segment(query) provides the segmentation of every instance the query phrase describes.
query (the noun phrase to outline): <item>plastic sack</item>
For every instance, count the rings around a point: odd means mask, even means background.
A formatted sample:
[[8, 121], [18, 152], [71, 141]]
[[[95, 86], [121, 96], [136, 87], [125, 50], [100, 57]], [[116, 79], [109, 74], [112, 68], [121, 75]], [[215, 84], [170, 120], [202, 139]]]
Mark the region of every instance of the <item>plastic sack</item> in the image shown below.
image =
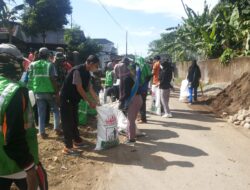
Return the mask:
[[29, 90], [29, 97], [32, 108], [36, 103], [36, 99], [33, 91]]
[[[92, 116], [96, 116], [97, 114], [97, 113], [96, 109], [90, 108], [88, 104], [87, 114], [91, 115]], [[94, 100], [94, 99], [88, 91], [87, 94], [87, 95], [89, 99]]]
[[104, 105], [96, 108], [98, 114], [97, 117], [97, 141], [95, 150], [99, 150], [106, 149], [116, 146], [119, 144], [119, 139], [117, 123], [117, 119], [116, 112], [114, 108], [108, 105]]
[[180, 93], [179, 101], [180, 101], [184, 102], [188, 100], [187, 99], [189, 95], [188, 84], [188, 80], [182, 80], [181, 84]]
[[86, 101], [81, 100], [79, 104], [78, 113], [78, 121], [80, 125], [86, 125], [87, 123], [87, 117], [88, 105]]
[[104, 91], [102, 89], [99, 93], [99, 98], [101, 106], [102, 105], [105, 103], [104, 100]]

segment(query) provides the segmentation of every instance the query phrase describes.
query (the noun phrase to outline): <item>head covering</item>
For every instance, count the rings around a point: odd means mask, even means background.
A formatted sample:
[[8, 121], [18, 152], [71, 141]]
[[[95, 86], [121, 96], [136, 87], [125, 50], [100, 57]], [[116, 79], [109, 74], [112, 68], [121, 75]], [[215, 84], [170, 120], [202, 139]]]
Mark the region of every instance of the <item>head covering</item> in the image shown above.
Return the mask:
[[49, 50], [45, 47], [43, 47], [39, 49], [39, 55], [41, 56], [45, 56], [49, 55]]
[[22, 64], [23, 56], [21, 52], [17, 48], [17, 47], [11, 44], [0, 44], [0, 75], [13, 80], [20, 80], [23, 70]]
[[127, 64], [125, 65], [129, 65], [131, 61], [130, 60], [128, 57], [124, 57], [121, 61], [121, 62]]
[[57, 52], [55, 55], [55, 59], [57, 60], [61, 60], [65, 59], [65, 58], [62, 52]]
[[113, 68], [113, 63], [112, 62], [108, 62], [107, 67], [108, 69], [112, 70]]

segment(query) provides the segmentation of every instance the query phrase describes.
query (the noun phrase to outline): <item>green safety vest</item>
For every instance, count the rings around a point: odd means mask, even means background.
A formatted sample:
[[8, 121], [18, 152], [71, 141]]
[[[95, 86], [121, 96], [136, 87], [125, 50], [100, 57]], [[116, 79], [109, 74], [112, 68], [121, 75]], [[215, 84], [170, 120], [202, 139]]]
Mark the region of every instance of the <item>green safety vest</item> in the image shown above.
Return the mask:
[[105, 87], [110, 87], [114, 84], [113, 83], [112, 71], [106, 71], [105, 83]]
[[50, 71], [51, 63], [47, 61], [43, 60], [39, 60], [31, 64], [30, 68], [29, 77], [28, 87], [35, 93], [55, 93], [55, 90], [52, 84], [50, 77]]
[[[8, 126], [7, 126], [5, 113], [12, 99], [16, 92], [21, 86], [21, 85], [12, 82], [1, 76], [0, 77], [0, 176], [10, 175], [19, 172], [23, 170], [18, 166], [14, 160], [10, 159], [4, 150], [6, 134]], [[37, 129], [34, 127], [32, 111], [30, 104], [28, 103], [29, 106], [25, 109], [24, 116], [24, 127], [26, 131], [26, 140], [29, 147], [30, 152], [33, 156], [35, 164], [39, 163], [38, 162], [38, 150], [37, 133]]]

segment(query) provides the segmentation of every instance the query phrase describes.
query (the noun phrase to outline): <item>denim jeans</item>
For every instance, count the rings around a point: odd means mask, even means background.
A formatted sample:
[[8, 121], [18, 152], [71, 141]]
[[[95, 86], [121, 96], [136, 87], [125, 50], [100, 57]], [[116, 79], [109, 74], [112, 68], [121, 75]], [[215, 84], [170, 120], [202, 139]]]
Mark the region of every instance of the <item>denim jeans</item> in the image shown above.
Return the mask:
[[197, 101], [197, 87], [189, 87], [189, 103], [192, 103], [193, 101], [193, 92], [194, 94], [194, 101]]
[[55, 97], [53, 97], [53, 94], [44, 93], [42, 94], [38, 94], [34, 95], [36, 96], [38, 112], [38, 116], [39, 132], [40, 134], [45, 133], [46, 114], [46, 110], [47, 104], [48, 103], [50, 107], [52, 112], [53, 112], [54, 120], [54, 129], [58, 129], [59, 127], [60, 116], [59, 115], [59, 109], [57, 103], [56, 105]]

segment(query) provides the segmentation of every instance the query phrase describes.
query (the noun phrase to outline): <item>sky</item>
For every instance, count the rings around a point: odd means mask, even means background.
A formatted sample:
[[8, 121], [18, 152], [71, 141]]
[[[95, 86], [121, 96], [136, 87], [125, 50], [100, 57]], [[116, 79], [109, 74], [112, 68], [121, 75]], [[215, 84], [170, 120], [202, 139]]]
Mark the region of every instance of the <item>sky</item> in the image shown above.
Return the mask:
[[[71, 0], [71, 4], [73, 9], [72, 17], [73, 25], [79, 25], [86, 35], [92, 38], [105, 38], [113, 42], [115, 46], [118, 50], [119, 54], [125, 54], [126, 50], [126, 30], [128, 33], [128, 53], [137, 54], [137, 55], [146, 56], [148, 52], [148, 46], [150, 42], [160, 38], [160, 34], [166, 32], [165, 28], [176, 26], [182, 22], [182, 17], [186, 17], [186, 15], [182, 5], [181, 0]], [[198, 13], [202, 13], [204, 6], [204, 0], [183, 0], [185, 4], [186, 4]], [[210, 9], [214, 7], [219, 0], [207, 0], [207, 4], [209, 5]], [[101, 4], [105, 7], [114, 19], [114, 21], [111, 17], [105, 10]], [[22, 2], [22, 0], [16, 0], [16, 2]], [[70, 17], [68, 17], [70, 22]]]

